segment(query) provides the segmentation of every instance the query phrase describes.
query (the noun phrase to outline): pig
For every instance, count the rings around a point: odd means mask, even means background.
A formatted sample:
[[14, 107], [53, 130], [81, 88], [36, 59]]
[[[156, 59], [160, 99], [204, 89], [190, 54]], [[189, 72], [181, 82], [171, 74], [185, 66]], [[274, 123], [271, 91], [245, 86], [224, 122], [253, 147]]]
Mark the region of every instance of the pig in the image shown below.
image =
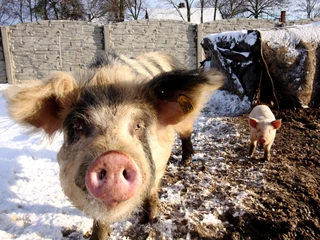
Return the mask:
[[142, 54], [134, 59], [112, 53], [96, 57], [82, 77], [76, 77], [66, 72], [56, 72], [45, 81], [30, 82], [27, 86], [12, 86], [5, 94], [9, 114], [13, 120], [35, 131], [42, 130], [50, 137], [57, 132], [63, 132], [64, 141], [56, 157], [60, 168], [60, 183], [65, 194], [75, 206], [93, 218], [93, 227], [91, 239], [106, 239], [110, 234], [110, 223], [126, 219], [132, 212], [142, 206], [143, 212], [142, 222], [154, 222], [158, 214], [158, 192], [175, 139], [176, 132], [182, 140], [183, 160], [189, 160], [193, 150], [190, 137], [195, 119], [212, 93], [222, 85], [224, 77], [220, 72], [214, 69], [205, 73], [200, 70], [185, 70], [174, 57], [158, 52]]
[[264, 150], [264, 160], [271, 160], [271, 155], [270, 151], [276, 135], [276, 131], [281, 127], [281, 119], [276, 119], [271, 110], [268, 106], [264, 105], [258, 105], [254, 107], [249, 115], [250, 137], [250, 143], [249, 156], [253, 158], [257, 145]]

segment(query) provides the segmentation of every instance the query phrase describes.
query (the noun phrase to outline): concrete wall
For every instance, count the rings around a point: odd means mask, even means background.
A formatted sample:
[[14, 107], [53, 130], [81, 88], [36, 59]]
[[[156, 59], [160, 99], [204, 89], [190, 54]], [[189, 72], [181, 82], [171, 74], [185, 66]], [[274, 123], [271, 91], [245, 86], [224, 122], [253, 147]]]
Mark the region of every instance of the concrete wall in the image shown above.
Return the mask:
[[[246, 29], [273, 28], [280, 22], [251, 19], [228, 19], [201, 24], [192, 24], [181, 21], [163, 20], [152, 20], [131, 21], [106, 25], [101, 25], [79, 21], [69, 21], [65, 20], [32, 22], [5, 27], [1, 27], [0, 52], [0, 83], [19, 83], [29, 79], [42, 79], [51, 72], [59, 70], [81, 73], [95, 55], [99, 52], [112, 50], [128, 56], [135, 56], [141, 53], [151, 51], [162, 51], [173, 55], [188, 68], [197, 68], [200, 61], [204, 59], [203, 52], [200, 43], [204, 36], [213, 33]], [[290, 22], [285, 25], [310, 23], [315, 20], [309, 19], [302, 22]]]
[[154, 51], [162, 51], [173, 55], [188, 68], [193, 68], [197, 67], [196, 57], [197, 51], [196, 31], [197, 25], [188, 23], [181, 21], [166, 20], [156, 21], [151, 21], [143, 20], [141, 21], [133, 21], [114, 24], [110, 25], [110, 34], [109, 47], [117, 52], [130, 56], [135, 56], [143, 52]]
[[58, 70], [75, 72], [78, 73], [87, 65], [97, 52], [103, 51], [104, 47], [103, 42], [103, 28], [94, 24], [85, 22], [53, 21], [41, 21], [37, 23], [29, 23], [10, 26], [9, 36], [10, 40], [14, 76], [17, 82], [33, 78], [42, 78], [50, 72]]

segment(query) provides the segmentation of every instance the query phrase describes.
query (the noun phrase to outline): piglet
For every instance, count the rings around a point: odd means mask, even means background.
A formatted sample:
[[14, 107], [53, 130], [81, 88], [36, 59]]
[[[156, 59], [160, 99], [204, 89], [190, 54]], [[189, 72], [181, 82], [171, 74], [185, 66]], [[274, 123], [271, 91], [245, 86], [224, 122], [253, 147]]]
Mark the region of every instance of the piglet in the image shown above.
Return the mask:
[[257, 144], [259, 147], [264, 149], [264, 160], [271, 160], [271, 155], [270, 150], [273, 143], [276, 135], [276, 130], [280, 129], [281, 123], [281, 119], [276, 119], [269, 107], [265, 105], [258, 105], [254, 107], [249, 116], [250, 136], [250, 141], [251, 141], [250, 145], [249, 156], [253, 157]]

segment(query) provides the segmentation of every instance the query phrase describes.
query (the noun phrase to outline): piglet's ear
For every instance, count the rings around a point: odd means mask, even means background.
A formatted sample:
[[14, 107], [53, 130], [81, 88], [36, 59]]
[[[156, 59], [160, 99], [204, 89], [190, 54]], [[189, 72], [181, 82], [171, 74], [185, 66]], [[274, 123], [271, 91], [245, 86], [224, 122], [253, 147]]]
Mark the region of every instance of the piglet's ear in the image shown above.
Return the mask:
[[199, 112], [213, 92], [215, 90], [222, 86], [224, 76], [219, 72], [213, 69], [211, 72], [205, 73], [196, 70], [188, 71], [181, 70], [177, 71], [174, 71], [161, 74], [149, 82], [148, 86], [157, 110], [158, 118], [160, 123], [166, 125], [174, 125], [180, 122], [189, 116], [190, 113]]
[[8, 112], [12, 119], [21, 124], [34, 129], [44, 129], [47, 134], [51, 135], [56, 131], [60, 129], [63, 121], [63, 117], [70, 107], [73, 100], [74, 93], [72, 94], [76, 86], [76, 82], [72, 76], [63, 72], [57, 72], [49, 78], [48, 82], [35, 81], [23, 86], [16, 85], [9, 88], [5, 91], [4, 95], [7, 101]]
[[278, 130], [281, 126], [282, 120], [281, 119], [277, 119], [271, 122], [272, 126], [276, 129], [274, 130]]
[[258, 123], [258, 120], [254, 118], [250, 118], [249, 116], [249, 123], [251, 127], [256, 128]]

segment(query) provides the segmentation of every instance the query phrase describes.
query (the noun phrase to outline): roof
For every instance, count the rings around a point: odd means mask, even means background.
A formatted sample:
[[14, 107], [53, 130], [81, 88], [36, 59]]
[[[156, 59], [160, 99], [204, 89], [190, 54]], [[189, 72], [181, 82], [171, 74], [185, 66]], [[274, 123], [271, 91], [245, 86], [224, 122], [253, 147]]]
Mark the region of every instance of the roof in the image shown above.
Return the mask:
[[[174, 8], [159, 8], [155, 9], [147, 9], [149, 19], [155, 19], [178, 20], [182, 20], [187, 22], [187, 9], [185, 8], [179, 8], [179, 10], [182, 14], [183, 18], [179, 15], [178, 11]], [[201, 12], [201, 8], [191, 8], [191, 21], [189, 22], [199, 24], [200, 22]], [[203, 11], [203, 22], [209, 22], [213, 21], [214, 12], [214, 8], [204, 8]], [[220, 14], [218, 10], [216, 13], [216, 20], [220, 20], [222, 19]]]

